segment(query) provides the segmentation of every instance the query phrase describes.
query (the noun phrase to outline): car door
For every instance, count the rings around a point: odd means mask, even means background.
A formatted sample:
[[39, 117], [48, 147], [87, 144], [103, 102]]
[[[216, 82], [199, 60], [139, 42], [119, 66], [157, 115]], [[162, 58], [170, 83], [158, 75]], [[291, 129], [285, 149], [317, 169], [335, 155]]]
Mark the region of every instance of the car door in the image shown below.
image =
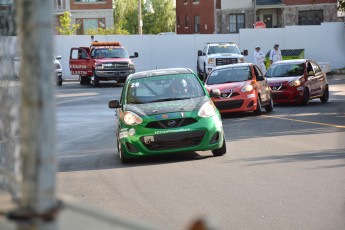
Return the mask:
[[69, 63], [70, 71], [72, 75], [88, 76], [92, 76], [93, 60], [91, 57], [88, 52], [89, 47], [81, 47], [77, 48], [71, 48], [70, 55]]
[[257, 89], [261, 96], [261, 100], [262, 104], [264, 104], [268, 103], [270, 98], [269, 93], [270, 93], [268, 89], [269, 89], [269, 85], [268, 85], [267, 81], [260, 70], [256, 65], [253, 65], [253, 67], [254, 73], [256, 77], [256, 81]]
[[324, 83], [326, 77], [317, 63], [310, 61], [312, 62], [310, 62], [313, 68], [315, 74], [313, 90], [313, 96], [317, 96], [322, 95], [323, 91]]

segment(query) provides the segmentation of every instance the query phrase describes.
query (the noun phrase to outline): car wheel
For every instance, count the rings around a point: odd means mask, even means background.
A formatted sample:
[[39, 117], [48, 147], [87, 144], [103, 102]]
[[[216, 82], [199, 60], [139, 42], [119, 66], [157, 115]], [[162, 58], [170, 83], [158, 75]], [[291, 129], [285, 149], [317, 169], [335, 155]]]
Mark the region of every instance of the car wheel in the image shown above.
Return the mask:
[[257, 101], [257, 107], [255, 111], [253, 112], [257, 115], [258, 115], [262, 114], [262, 110], [260, 96], [258, 96]]
[[126, 156], [124, 154], [122, 147], [121, 141], [119, 140], [117, 140], [118, 155], [121, 163], [124, 164], [129, 162], [128, 158], [126, 158]]
[[308, 105], [309, 103], [309, 91], [306, 87], [304, 90], [302, 102], [302, 105]]
[[85, 81], [86, 77], [79, 76], [79, 79], [80, 85], [84, 85], [85, 83]]
[[320, 98], [320, 99], [322, 103], [326, 103], [328, 101], [329, 97], [329, 92], [328, 85], [326, 85], [323, 96]]
[[95, 71], [93, 71], [93, 82], [92, 80], [93, 84], [94, 87], [99, 87], [99, 80], [96, 74], [95, 75]]
[[223, 139], [223, 143], [221, 148], [211, 150], [214, 156], [221, 156], [225, 154], [226, 154], [226, 147], [225, 136]]
[[61, 86], [63, 81], [62, 76], [59, 76], [57, 82], [57, 86]]
[[273, 104], [273, 100], [271, 96], [270, 99], [269, 104], [265, 106], [266, 113], [267, 112], [272, 112], [273, 110], [274, 105]]

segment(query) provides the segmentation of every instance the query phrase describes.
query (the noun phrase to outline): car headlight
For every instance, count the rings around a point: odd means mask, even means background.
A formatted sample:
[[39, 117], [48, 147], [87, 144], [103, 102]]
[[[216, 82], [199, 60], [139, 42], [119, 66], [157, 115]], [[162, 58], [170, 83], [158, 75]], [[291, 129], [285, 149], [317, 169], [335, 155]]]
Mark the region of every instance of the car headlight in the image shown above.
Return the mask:
[[253, 91], [254, 88], [253, 85], [249, 84], [247, 84], [240, 90], [243, 92], [249, 92]]
[[238, 63], [244, 63], [245, 62], [243, 57], [242, 57], [238, 59]]
[[103, 69], [103, 65], [101, 64], [97, 64], [99, 65], [95, 65], [95, 69], [98, 70], [102, 70]]
[[60, 63], [54, 63], [55, 69], [61, 69], [61, 67]]
[[130, 65], [129, 63], [129, 69], [134, 70], [135, 69], [135, 65], [131, 63]]
[[211, 117], [215, 115], [216, 113], [216, 109], [213, 103], [214, 102], [209, 101], [209, 102], [204, 103], [201, 107], [198, 112], [198, 115], [201, 117]]
[[130, 125], [137, 125], [141, 123], [143, 122], [141, 121], [143, 121], [141, 117], [140, 117], [136, 114], [130, 111], [126, 111], [124, 114], [123, 120], [125, 124]]
[[300, 80], [293, 80], [295, 81], [291, 81], [289, 84], [290, 86], [294, 86], [297, 87], [301, 85], [301, 84]]
[[207, 62], [209, 64], [214, 65], [215, 63], [215, 58], [209, 58]]

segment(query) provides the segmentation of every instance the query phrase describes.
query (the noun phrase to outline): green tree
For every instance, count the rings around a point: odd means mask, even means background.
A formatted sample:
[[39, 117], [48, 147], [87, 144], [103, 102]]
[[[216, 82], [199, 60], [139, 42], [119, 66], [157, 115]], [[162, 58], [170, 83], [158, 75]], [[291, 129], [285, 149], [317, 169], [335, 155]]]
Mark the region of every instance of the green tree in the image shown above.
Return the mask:
[[114, 19], [114, 23], [116, 30], [124, 32], [127, 31], [127, 33], [132, 34], [137, 34], [138, 32], [138, 0], [116, 0], [115, 2]]
[[71, 24], [71, 16], [70, 12], [66, 11], [59, 17], [60, 26], [55, 28], [59, 31], [59, 33], [62, 35], [73, 35], [77, 29], [78, 29], [80, 25], [78, 24]]
[[[175, 11], [174, 0], [147, 0], [144, 9], [144, 18], [143, 31], [148, 34], [157, 34], [161, 32], [170, 32], [175, 31], [176, 20]], [[153, 12], [149, 12], [152, 6]]]
[[341, 11], [345, 12], [345, 0], [338, 0], [338, 10]]

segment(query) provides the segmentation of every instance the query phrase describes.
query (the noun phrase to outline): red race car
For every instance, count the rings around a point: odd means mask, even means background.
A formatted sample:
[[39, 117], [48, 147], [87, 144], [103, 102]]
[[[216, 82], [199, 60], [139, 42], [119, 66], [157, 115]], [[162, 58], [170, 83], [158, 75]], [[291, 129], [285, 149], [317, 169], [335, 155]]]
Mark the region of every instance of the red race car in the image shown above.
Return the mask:
[[272, 90], [272, 94], [274, 103], [289, 103], [307, 105], [311, 99], [318, 98], [324, 103], [328, 101], [329, 97], [329, 89], [326, 75], [317, 63], [311, 60], [305, 59], [295, 59], [293, 60], [288, 60], [276, 62], [270, 66], [266, 73], [267, 80]]
[[205, 81], [205, 86], [208, 91], [215, 89], [219, 89], [221, 94], [219, 98], [212, 98], [215, 105], [221, 113], [240, 112], [254, 111], [254, 113], [258, 115], [262, 113], [264, 107], [267, 113], [273, 111], [273, 101], [271, 95], [271, 90], [265, 78], [257, 66], [251, 63], [241, 63], [239, 64], [234, 64], [222, 66], [214, 68]]

